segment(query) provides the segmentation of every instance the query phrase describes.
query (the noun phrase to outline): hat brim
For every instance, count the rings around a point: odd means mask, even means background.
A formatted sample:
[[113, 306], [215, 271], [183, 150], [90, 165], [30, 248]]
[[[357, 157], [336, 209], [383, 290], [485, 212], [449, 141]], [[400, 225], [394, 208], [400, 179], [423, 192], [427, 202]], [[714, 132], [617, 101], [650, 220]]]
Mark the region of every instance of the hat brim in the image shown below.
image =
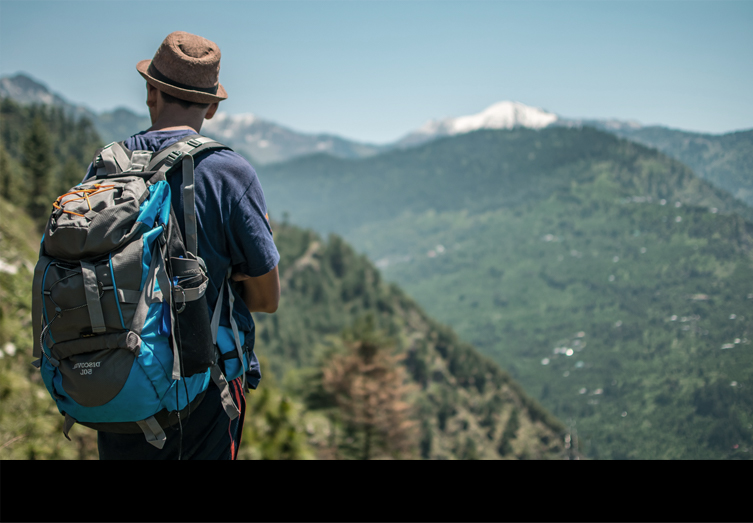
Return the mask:
[[146, 81], [161, 91], [180, 99], [195, 103], [213, 103], [222, 101], [228, 98], [227, 93], [222, 85], [218, 83], [218, 89], [216, 95], [204, 92], [179, 88], [156, 79], [149, 75], [147, 71], [152, 61], [151, 59], [139, 61], [136, 67], [138, 71]]

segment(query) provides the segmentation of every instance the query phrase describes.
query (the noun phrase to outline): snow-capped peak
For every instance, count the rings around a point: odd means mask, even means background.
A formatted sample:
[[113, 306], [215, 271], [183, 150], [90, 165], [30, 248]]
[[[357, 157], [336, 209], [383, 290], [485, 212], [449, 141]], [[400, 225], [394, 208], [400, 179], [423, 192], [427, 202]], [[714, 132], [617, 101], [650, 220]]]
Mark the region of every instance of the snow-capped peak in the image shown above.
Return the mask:
[[215, 115], [212, 119], [206, 121], [204, 125], [204, 130], [210, 134], [216, 134], [224, 139], [228, 139], [239, 134], [246, 132], [250, 126], [258, 121], [257, 117], [250, 113], [234, 115], [222, 112]]
[[415, 132], [419, 134], [439, 134], [452, 135], [465, 133], [480, 129], [510, 129], [515, 127], [542, 128], [552, 124], [558, 119], [557, 115], [545, 111], [541, 109], [528, 106], [519, 102], [504, 101], [493, 104], [477, 114], [439, 120], [429, 121]]

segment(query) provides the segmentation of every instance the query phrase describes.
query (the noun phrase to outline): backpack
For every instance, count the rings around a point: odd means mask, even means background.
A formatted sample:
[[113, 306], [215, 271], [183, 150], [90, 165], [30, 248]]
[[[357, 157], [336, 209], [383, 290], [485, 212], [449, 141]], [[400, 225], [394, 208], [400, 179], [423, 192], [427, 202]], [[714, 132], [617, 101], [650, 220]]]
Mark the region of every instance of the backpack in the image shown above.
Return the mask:
[[[243, 375], [243, 388], [251, 354], [232, 316], [233, 296], [230, 286], [230, 268], [224, 280], [211, 317], [205, 294], [208, 283], [207, 268], [198, 254], [194, 190], [194, 156], [208, 150], [229, 148], [204, 136], [191, 135], [158, 152], [128, 150], [122, 142], [109, 144], [93, 155], [96, 174], [56, 199], [43, 236], [33, 280], [32, 313], [35, 363], [64, 420], [64, 437], [75, 423], [105, 432], [144, 433], [147, 441], [161, 450], [166, 440], [165, 429], [183, 420], [201, 403], [211, 379], [220, 389], [223, 407], [231, 420], [240, 415], [229, 391], [228, 381]], [[172, 207], [168, 178], [180, 165], [183, 178], [185, 242]], [[224, 287], [228, 286], [231, 329], [219, 326]], [[218, 338], [233, 340], [233, 350], [218, 348]]]

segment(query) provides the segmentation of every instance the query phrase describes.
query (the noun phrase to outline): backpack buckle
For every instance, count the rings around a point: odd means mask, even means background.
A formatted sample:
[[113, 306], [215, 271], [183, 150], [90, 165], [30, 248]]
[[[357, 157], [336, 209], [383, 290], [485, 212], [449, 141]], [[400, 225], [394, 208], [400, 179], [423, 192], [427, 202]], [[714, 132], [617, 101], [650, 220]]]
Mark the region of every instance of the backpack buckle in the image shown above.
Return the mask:
[[180, 309], [177, 309], [176, 312], [178, 314], [182, 313], [186, 306], [186, 301], [187, 303], [185, 291], [180, 285], [175, 285], [173, 288], [174, 291], [180, 291], [182, 295], [182, 298], [181, 305]]
[[202, 143], [199, 139], [194, 138], [186, 142], [189, 145], [193, 147], [197, 147], [203, 144]]

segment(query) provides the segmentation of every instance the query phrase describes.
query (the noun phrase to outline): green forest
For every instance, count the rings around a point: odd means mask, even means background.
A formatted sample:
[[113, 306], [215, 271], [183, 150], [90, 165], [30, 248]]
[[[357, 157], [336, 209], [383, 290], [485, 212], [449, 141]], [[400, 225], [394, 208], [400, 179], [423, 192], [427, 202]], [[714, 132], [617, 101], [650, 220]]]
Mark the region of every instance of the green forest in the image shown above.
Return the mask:
[[[283, 222], [272, 223], [280, 256], [282, 300], [274, 315], [257, 314], [256, 350], [261, 362], [263, 378], [258, 389], [247, 394], [248, 405], [240, 454], [243, 459], [562, 459], [583, 457], [576, 437], [571, 439], [569, 428], [551, 414], [503, 369], [461, 339], [448, 327], [432, 319], [396, 285], [386, 283], [375, 266], [336, 235], [327, 237]], [[71, 443], [62, 436], [63, 420], [31, 363], [31, 279], [44, 221], [54, 197], [79, 181], [95, 149], [102, 145], [90, 122], [75, 119], [58, 110], [40, 106], [19, 106], [5, 99], [0, 116], [1, 156], [0, 243], [0, 459], [97, 459], [95, 431], [76, 425], [71, 431]]]
[[388, 281], [395, 281], [431, 314], [503, 367], [551, 412], [578, 433], [584, 454], [594, 459], [747, 459], [753, 446], [753, 395], [748, 378], [753, 370], [752, 335], [753, 276], [751, 208], [696, 176], [688, 167], [654, 150], [590, 128], [474, 132], [415, 149], [355, 162], [315, 156], [267, 168], [265, 190], [271, 208], [288, 213], [290, 221], [308, 223], [322, 232], [337, 231], [374, 261]]
[[753, 163], [753, 130], [733, 132], [722, 135], [711, 135], [673, 130], [655, 126], [636, 129], [615, 130], [615, 134], [636, 142], [655, 148], [667, 155], [679, 160], [691, 168], [696, 174], [728, 192], [749, 205], [753, 205], [753, 178], [750, 174]]

